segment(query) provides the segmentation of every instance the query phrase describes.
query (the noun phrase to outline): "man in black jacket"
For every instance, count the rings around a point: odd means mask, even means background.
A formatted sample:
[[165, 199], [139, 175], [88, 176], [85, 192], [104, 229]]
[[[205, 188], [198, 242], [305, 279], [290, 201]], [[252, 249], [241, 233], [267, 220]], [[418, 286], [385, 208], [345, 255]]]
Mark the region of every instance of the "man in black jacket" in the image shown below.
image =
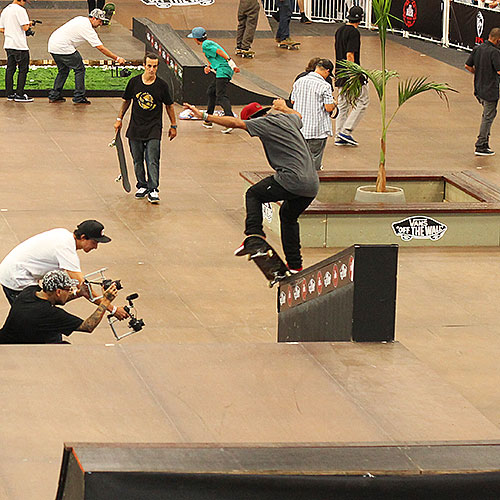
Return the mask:
[[469, 71], [474, 74], [474, 94], [479, 102], [483, 107], [482, 119], [478, 136], [475, 145], [475, 155], [480, 156], [491, 156], [496, 153], [490, 149], [489, 142], [490, 130], [497, 113], [497, 107], [499, 96], [500, 52], [499, 48], [500, 42], [500, 28], [494, 28], [490, 31], [488, 40], [482, 44], [475, 47], [465, 63], [465, 68]]

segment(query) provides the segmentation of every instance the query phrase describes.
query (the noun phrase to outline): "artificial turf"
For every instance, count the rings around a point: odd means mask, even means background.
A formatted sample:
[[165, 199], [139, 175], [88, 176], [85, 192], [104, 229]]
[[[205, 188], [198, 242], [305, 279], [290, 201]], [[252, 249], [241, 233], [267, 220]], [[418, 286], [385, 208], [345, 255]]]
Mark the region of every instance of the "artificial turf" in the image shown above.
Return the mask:
[[[86, 90], [124, 90], [129, 79], [133, 76], [142, 73], [142, 69], [134, 68], [128, 68], [131, 72], [130, 77], [113, 77], [112, 72], [110, 67], [95, 67], [86, 66], [85, 84]], [[51, 89], [57, 72], [57, 67], [36, 67], [29, 70], [25, 87], [26, 90], [40, 90]], [[74, 74], [71, 72], [63, 89], [74, 90]], [[0, 67], [0, 90], [5, 90], [5, 67]], [[17, 77], [17, 72], [14, 76], [14, 88], [16, 87]]]

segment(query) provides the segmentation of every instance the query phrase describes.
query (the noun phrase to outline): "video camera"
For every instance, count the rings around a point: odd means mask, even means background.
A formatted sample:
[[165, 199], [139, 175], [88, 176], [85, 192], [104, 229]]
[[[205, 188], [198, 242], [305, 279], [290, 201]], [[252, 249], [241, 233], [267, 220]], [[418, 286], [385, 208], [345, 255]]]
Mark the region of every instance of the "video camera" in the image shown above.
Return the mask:
[[35, 35], [35, 31], [31, 28], [36, 26], [36, 24], [42, 24], [42, 21], [38, 20], [32, 20], [30, 24], [32, 25], [25, 31], [26, 36], [33, 36]]
[[[135, 300], [139, 297], [138, 293], [134, 293], [127, 296], [126, 299], [128, 303], [124, 308], [130, 317], [128, 324], [130, 331], [120, 335], [117, 332], [114, 325], [119, 320], [112, 315], [114, 314], [107, 314], [108, 322], [115, 338], [118, 341], [128, 336], [141, 331], [145, 324], [144, 320], [137, 318], [137, 312], [133, 302]], [[112, 280], [105, 277], [104, 273], [108, 268], [103, 268], [84, 276], [85, 280], [82, 286], [87, 286], [88, 296], [90, 301], [93, 302], [102, 298], [103, 295], [98, 296], [94, 295], [91, 285], [99, 285], [105, 290], [106, 290], [115, 283], [117, 290], [121, 290], [123, 287], [120, 280]], [[98, 275], [98, 278], [92, 281], [87, 278]]]

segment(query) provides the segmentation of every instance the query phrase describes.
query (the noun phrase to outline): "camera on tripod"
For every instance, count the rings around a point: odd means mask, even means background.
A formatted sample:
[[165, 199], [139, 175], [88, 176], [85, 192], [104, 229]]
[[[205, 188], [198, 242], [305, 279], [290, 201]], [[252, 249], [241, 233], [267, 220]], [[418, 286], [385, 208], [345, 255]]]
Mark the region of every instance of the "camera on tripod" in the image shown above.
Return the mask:
[[35, 35], [35, 31], [31, 28], [36, 26], [36, 24], [42, 24], [42, 21], [38, 20], [32, 20], [30, 24], [32, 25], [25, 31], [26, 36], [33, 36]]

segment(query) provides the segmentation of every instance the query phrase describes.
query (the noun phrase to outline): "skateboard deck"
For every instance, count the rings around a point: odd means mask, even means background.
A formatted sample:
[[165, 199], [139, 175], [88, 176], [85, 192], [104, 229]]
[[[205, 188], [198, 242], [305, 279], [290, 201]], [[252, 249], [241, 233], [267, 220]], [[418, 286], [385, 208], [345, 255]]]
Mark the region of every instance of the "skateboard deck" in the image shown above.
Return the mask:
[[235, 53], [239, 56], [243, 58], [254, 58], [255, 56], [255, 52], [251, 50], [249, 50], [237, 49]]
[[262, 240], [262, 250], [255, 254], [248, 253], [248, 259], [253, 261], [261, 271], [269, 282], [271, 288], [279, 281], [291, 275], [290, 271], [279, 255], [265, 239], [259, 235], [250, 235], [245, 239], [244, 244], [246, 248], [248, 240], [258, 237]]
[[114, 3], [106, 3], [103, 8], [103, 10], [107, 19], [103, 24], [108, 25], [109, 25], [112, 18], [115, 12], [116, 8]]
[[121, 136], [120, 130], [118, 130], [115, 137], [109, 146], [116, 147], [117, 154], [119, 162], [120, 170], [120, 175], [114, 180], [117, 182], [121, 180], [122, 181], [123, 189], [127, 192], [131, 192], [131, 186], [129, 180], [126, 159], [124, 152]]

